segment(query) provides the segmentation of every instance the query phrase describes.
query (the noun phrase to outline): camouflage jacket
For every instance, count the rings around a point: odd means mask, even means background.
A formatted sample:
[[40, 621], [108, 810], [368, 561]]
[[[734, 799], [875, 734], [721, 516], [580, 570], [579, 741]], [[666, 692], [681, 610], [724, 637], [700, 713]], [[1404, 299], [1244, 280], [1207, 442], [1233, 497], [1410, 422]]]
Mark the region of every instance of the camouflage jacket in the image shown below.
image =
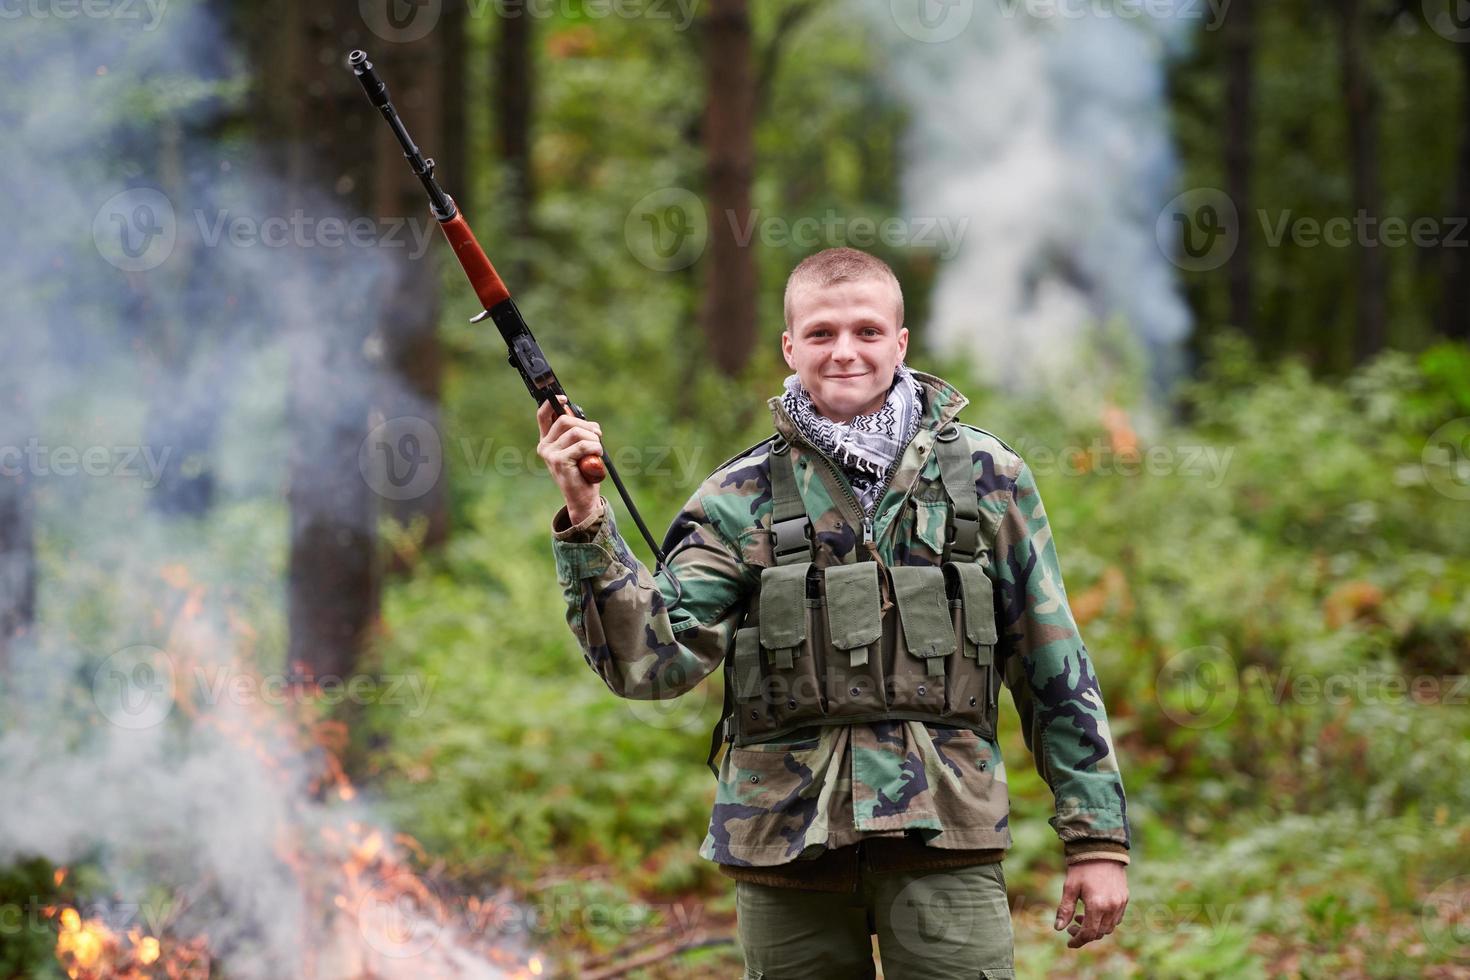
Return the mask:
[[[873, 724], [811, 726], [777, 741], [726, 750], [720, 765], [716, 800], [700, 856], [730, 866], [779, 866], [872, 836], [903, 836], [912, 830], [931, 848], [982, 849], [1010, 847], [1009, 802], [999, 744], [971, 731], [905, 721]], [[763, 569], [773, 564], [768, 440], [722, 464], [693, 494], [666, 534], [663, 549], [683, 591], [678, 608], [668, 611], [676, 592], [663, 573], [656, 580], [621, 539], [605, 497], [582, 523], [570, 526], [565, 508], [553, 519], [554, 552], [571, 628], [584, 650], [584, 659], [616, 695], [642, 700], [678, 697], [721, 666]], [[1126, 863], [1129, 833], [1123, 787], [1097, 677], [1070, 610], [1051, 533], [1033, 475], [1021, 457], [988, 431], [960, 424], [972, 454], [982, 522], [982, 563], [996, 590], [997, 658], [1020, 717], [1024, 740], [1056, 801], [1052, 823], [1070, 860], [1111, 857]], [[880, 561], [892, 564], [938, 564], [943, 547], [948, 506], [933, 441], [968, 401], [960, 392], [934, 375], [914, 372], [926, 391], [923, 424], [906, 448], [873, 515], [873, 543]], [[802, 458], [819, 452], [798, 433], [777, 397], [769, 401], [776, 429], [790, 444], [800, 492], [812, 517], [820, 566], [855, 562], [861, 521], [834, 465], [802, 466]]]

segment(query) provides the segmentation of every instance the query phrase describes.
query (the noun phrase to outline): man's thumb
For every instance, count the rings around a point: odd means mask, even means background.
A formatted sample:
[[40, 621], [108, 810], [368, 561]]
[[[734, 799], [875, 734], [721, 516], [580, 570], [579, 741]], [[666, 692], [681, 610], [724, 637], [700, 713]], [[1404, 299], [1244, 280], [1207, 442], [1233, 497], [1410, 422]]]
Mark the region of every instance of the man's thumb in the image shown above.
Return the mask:
[[1080, 885], [1069, 876], [1064, 886], [1061, 902], [1059, 906], [1053, 930], [1060, 930], [1072, 920], [1076, 902], [1080, 891]]

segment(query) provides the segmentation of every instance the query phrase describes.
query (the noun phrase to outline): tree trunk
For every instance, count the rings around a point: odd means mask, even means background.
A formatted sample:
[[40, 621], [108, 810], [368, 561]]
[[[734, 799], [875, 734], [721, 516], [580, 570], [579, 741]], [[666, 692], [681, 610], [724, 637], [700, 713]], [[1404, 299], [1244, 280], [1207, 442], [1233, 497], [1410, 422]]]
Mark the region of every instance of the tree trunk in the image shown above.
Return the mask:
[[[1374, 221], [1373, 229], [1382, 216], [1378, 146], [1379, 120], [1379, 97], [1364, 48], [1362, 0], [1341, 0], [1337, 7], [1339, 18], [1342, 83], [1346, 102], [1348, 130], [1348, 150], [1352, 176], [1354, 227], [1359, 213]], [[1357, 242], [1357, 291], [1356, 324], [1353, 353], [1354, 363], [1363, 363], [1386, 346], [1386, 268], [1384, 250], [1375, 230], [1371, 239]]]
[[[1443, 282], [1437, 327], [1440, 333], [1449, 338], [1470, 342], [1470, 248], [1441, 246], [1440, 250], [1443, 257]], [[1462, 222], [1470, 219], [1470, 44], [1458, 44], [1457, 49], [1460, 58], [1462, 87], [1460, 113], [1460, 129], [1461, 137], [1454, 202], [1449, 216]]]
[[511, 290], [524, 289], [530, 278], [531, 268], [525, 257], [526, 240], [534, 235], [533, 205], [536, 193], [532, 156], [532, 123], [534, 82], [533, 19], [522, 5], [510, 4], [500, 19], [500, 33], [494, 52], [494, 88], [490, 100], [493, 110], [492, 127], [496, 150], [506, 169], [506, 183], [500, 192], [512, 202], [511, 234], [517, 239], [516, 257], [510, 264]]
[[[402, 150], [387, 125], [375, 129], [377, 164], [373, 212], [381, 221], [402, 218], [419, 233], [408, 236], [403, 248], [384, 249], [393, 266], [393, 286], [381, 305], [379, 332], [384, 361], [375, 416], [387, 422], [369, 442], [372, 465], [385, 467], [377, 475], [383, 512], [407, 528], [420, 528], [419, 548], [430, 551], [448, 539], [448, 515], [440, 409], [442, 359], [437, 330], [439, 315], [439, 283], [436, 260], [441, 236], [421, 184], [403, 158]], [[385, 48], [380, 70], [391, 82], [390, 92], [414, 139], [427, 156], [441, 141], [440, 114], [444, 104], [439, 58], [439, 31], [431, 31], [422, 39]], [[390, 553], [389, 570], [406, 571], [414, 561], [415, 553], [397, 548]], [[428, 246], [420, 256], [417, 242]]]
[[751, 230], [751, 188], [754, 164], [755, 84], [752, 62], [751, 26], [746, 0], [713, 0], [703, 26], [707, 102], [703, 130], [707, 163], [709, 239], [701, 319], [707, 347], [718, 369], [728, 376], [737, 375], [746, 365], [755, 347], [757, 316], [757, 271], [753, 239], [742, 244], [737, 235]]
[[1238, 244], [1228, 267], [1229, 308], [1231, 323], [1252, 338], [1258, 351], [1262, 349], [1264, 338], [1259, 335], [1253, 305], [1251, 238], [1248, 233], [1253, 213], [1251, 187], [1254, 129], [1254, 68], [1256, 33], [1254, 0], [1234, 0], [1224, 24], [1223, 34], [1226, 80], [1224, 164], [1227, 194], [1234, 203], [1241, 222]]
[[[290, 541], [288, 563], [288, 667], [306, 677], [351, 675], [376, 623], [379, 606], [379, 575], [375, 551], [376, 498], [359, 466], [359, 451], [367, 439], [376, 367], [369, 354], [379, 299], [361, 271], [386, 248], [300, 248], [293, 255], [292, 280], [282, 283], [281, 329], [290, 351], [287, 404]], [[383, 48], [380, 39], [366, 31], [357, 2], [338, 0], [309, 5], [272, 0], [250, 10], [256, 19], [257, 126], [272, 143], [265, 161], [285, 178], [284, 213], [352, 219], [363, 214], [374, 184], [374, 141], [383, 122], [345, 66], [345, 54], [354, 47]]]
[[473, 201], [471, 176], [468, 167], [468, 137], [465, 131], [466, 61], [468, 39], [466, 29], [468, 14], [467, 0], [448, 0], [444, 6], [438, 31], [442, 36], [440, 61], [442, 66], [441, 109], [442, 132], [439, 149], [435, 154], [445, 183], [454, 189], [451, 194], [461, 209], [467, 209]]

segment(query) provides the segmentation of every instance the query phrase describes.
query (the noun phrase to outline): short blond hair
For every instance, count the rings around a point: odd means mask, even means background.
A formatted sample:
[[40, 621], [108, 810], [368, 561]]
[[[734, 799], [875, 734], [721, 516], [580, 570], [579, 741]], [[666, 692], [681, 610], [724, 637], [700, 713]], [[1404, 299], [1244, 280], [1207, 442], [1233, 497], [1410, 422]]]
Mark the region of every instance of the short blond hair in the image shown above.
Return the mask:
[[820, 288], [843, 282], [869, 280], [886, 282], [892, 285], [897, 300], [896, 327], [903, 327], [904, 309], [901, 287], [896, 276], [888, 264], [871, 254], [850, 247], [841, 246], [826, 249], [805, 258], [793, 269], [786, 283], [784, 297], [784, 317], [787, 330], [792, 328], [793, 298], [800, 289], [815, 287]]

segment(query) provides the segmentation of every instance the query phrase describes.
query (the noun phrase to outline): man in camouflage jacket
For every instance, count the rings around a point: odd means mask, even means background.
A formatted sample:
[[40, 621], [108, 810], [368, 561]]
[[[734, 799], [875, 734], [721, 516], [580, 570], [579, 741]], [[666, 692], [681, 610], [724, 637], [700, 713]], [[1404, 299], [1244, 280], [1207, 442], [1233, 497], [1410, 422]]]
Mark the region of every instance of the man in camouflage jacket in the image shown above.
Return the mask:
[[[944, 550], [948, 504], [935, 445], [938, 434], [955, 425], [972, 458], [983, 531], [979, 559], [994, 587], [998, 642], [994, 654], [1020, 716], [1024, 740], [1055, 799], [1054, 826], [1069, 865], [1055, 928], [1069, 927], [1073, 948], [1112, 932], [1125, 908], [1129, 835], [1123, 787], [1096, 675], [1069, 608], [1054, 543], [1033, 475], [1022, 458], [996, 436], [956, 420], [968, 399], [937, 376], [913, 372], [923, 396], [917, 431], [896, 456], [869, 514], [863, 513], [843, 470], [808, 440], [778, 397], [770, 400], [775, 431], [788, 444], [799, 493], [812, 520], [818, 567], [873, 560], [889, 565], [939, 564]], [[700, 853], [745, 888], [767, 887], [812, 903], [820, 892], [854, 892], [862, 878], [899, 873], [907, 896], [925, 875], [953, 891], [964, 874], [983, 867], [996, 874], [1010, 840], [1005, 769], [998, 743], [975, 731], [913, 721], [812, 725], [770, 742], [726, 749], [719, 768], [716, 802]], [[693, 493], [669, 531], [663, 547], [682, 596], [663, 573], [657, 579], [630, 554], [604, 498], [575, 472], [580, 456], [601, 451], [600, 426], [542, 408], [540, 451], [568, 503], [553, 521], [554, 549], [569, 621], [589, 664], [616, 695], [634, 699], [672, 698], [691, 689], [723, 663], [763, 570], [773, 565], [771, 439], [725, 462]], [[854, 249], [828, 249], [799, 265], [787, 286], [786, 356], [821, 415], [842, 422], [881, 407], [906, 349], [901, 293], [886, 264]], [[903, 971], [870, 907], [866, 922], [879, 936], [886, 975], [929, 975], [924, 964]], [[1009, 920], [1005, 919], [1004, 963], [986, 976], [1009, 975]], [[748, 976], [779, 976], [752, 968], [747, 948]], [[782, 909], [768, 919], [786, 921], [795, 913]], [[1087, 915], [1072, 916], [1079, 899]]]

